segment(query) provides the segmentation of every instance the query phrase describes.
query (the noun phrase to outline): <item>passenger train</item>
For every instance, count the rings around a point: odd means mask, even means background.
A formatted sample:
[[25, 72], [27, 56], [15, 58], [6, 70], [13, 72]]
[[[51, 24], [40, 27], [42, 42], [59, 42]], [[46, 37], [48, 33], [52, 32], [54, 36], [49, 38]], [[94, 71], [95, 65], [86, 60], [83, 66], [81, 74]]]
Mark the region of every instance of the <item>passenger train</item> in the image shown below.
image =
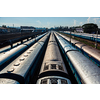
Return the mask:
[[46, 33], [46, 35], [33, 45], [23, 53], [17, 58], [13, 61], [7, 66], [2, 70], [0, 72], [0, 84], [19, 84], [19, 83], [23, 84], [27, 83], [26, 84], [30, 83], [30, 81], [32, 78], [34, 74], [37, 67], [37, 63], [39, 63], [37, 59], [41, 59], [40, 58], [42, 54], [42, 51], [43, 53], [45, 47], [50, 34], [51, 33]]
[[33, 38], [33, 39], [22, 44], [6, 52], [2, 53], [0, 53], [0, 66], [1, 66], [12, 58], [13, 58], [18, 55], [19, 55], [31, 46], [37, 41], [45, 35], [48, 33], [45, 33], [35, 38]]
[[61, 49], [62, 49], [63, 53], [65, 56], [66, 57], [66, 61], [68, 62], [71, 69], [76, 79], [79, 84], [100, 84], [100, 68], [86, 57], [75, 48], [70, 44], [63, 38], [59, 35], [58, 34], [56, 31], [55, 34], [57, 40], [59, 44]]
[[61, 36], [70, 43], [76, 48], [83, 54], [96, 64], [97, 64], [98, 67], [100, 67], [100, 50], [98, 50], [81, 42], [77, 40], [73, 39], [71, 39], [71, 43], [70, 40], [70, 38], [63, 35], [59, 34]]
[[[24, 47], [25, 49], [24, 45], [28, 47], [28, 45], [31, 44], [30, 46], [26, 51], [24, 51], [15, 59], [4, 68], [1, 70], [0, 71], [0, 84], [26, 84], [30, 83], [30, 80], [34, 80], [33, 76], [34, 77], [37, 70], [39, 68], [40, 70], [38, 74], [38, 78], [36, 82], [38, 84], [72, 84], [72, 80], [70, 76], [69, 72], [67, 69], [68, 66], [66, 66], [65, 61], [68, 63], [73, 74], [79, 84], [100, 84], [100, 68], [90, 60], [81, 53], [79, 52], [77, 48], [75, 48], [58, 33], [54, 31], [52, 31], [44, 34], [41, 39], [34, 44], [34, 43], [32, 44], [30, 43], [34, 40], [28, 41], [29, 44], [25, 43], [22, 47], [18, 47], [20, 48], [15, 50], [13, 49], [11, 50], [12, 52], [8, 54], [7, 52], [7, 56], [3, 58], [3, 55], [1, 59], [2, 59], [0, 63], [2, 65], [10, 59], [12, 58], [13, 54], [16, 55], [18, 55], [19, 51], [17, 50], [23, 50]], [[43, 52], [45, 52], [44, 58], [42, 64], [43, 65], [38, 66], [39, 60], [40, 59]], [[64, 59], [63, 59], [61, 54], [60, 51], [61, 50], [63, 55], [66, 58]], [[46, 48], [47, 46], [46, 53], [44, 49], [45, 48]], [[60, 46], [60, 50], [59, 49]], [[6, 53], [5, 54], [6, 56]]]
[[[100, 36], [99, 34], [98, 38], [96, 34], [90, 34], [92, 35], [85, 33], [77, 33], [71, 32], [71, 36], [73, 36], [86, 39], [89, 40], [94, 41], [98, 40], [96, 41], [100, 43]], [[70, 35], [70, 32], [66, 32], [60, 31], [66, 34]]]
[[61, 56], [57, 43], [54, 36], [53, 32], [51, 32], [50, 38], [48, 43], [45, 55], [41, 68], [38, 78], [39, 78], [37, 82], [37, 84], [71, 84], [70, 77], [66, 69], [66, 67]]

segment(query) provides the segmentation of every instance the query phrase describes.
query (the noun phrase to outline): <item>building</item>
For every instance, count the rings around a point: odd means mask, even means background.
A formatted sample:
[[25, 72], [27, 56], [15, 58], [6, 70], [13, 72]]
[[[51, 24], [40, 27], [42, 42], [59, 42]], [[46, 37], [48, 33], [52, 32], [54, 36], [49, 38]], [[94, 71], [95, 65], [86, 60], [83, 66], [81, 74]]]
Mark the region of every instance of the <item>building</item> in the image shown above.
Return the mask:
[[46, 32], [48, 30], [45, 28], [37, 28], [33, 31], [36, 32]]
[[34, 32], [35, 28], [31, 26], [20, 26], [21, 32]]
[[8, 31], [7, 28], [0, 27], [0, 34], [5, 33], [9, 32]]
[[83, 33], [83, 28], [76, 28], [76, 32]]
[[7, 33], [13, 33], [20, 32], [20, 29], [18, 28], [6, 27], [7, 28], [1, 27], [0, 28], [0, 34]]
[[13, 33], [20, 32], [20, 29], [16, 28], [8, 27], [10, 28], [7, 28], [8, 33]]

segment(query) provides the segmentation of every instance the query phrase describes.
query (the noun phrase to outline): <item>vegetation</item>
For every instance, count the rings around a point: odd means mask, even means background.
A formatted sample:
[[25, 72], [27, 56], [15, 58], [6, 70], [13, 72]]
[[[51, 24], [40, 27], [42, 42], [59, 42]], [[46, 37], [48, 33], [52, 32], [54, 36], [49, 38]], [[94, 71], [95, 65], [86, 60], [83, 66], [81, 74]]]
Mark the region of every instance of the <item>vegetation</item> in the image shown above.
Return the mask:
[[59, 26], [54, 28], [53, 27], [49, 29], [51, 30], [60, 31], [64, 31], [71, 30], [67, 27], [69, 26]]
[[6, 25], [2, 25], [3, 28], [7, 28]]
[[84, 32], [87, 33], [94, 33], [92, 32], [97, 33], [95, 32], [99, 29], [98, 28], [97, 24], [91, 23], [87, 23], [89, 24], [84, 24], [82, 27]]

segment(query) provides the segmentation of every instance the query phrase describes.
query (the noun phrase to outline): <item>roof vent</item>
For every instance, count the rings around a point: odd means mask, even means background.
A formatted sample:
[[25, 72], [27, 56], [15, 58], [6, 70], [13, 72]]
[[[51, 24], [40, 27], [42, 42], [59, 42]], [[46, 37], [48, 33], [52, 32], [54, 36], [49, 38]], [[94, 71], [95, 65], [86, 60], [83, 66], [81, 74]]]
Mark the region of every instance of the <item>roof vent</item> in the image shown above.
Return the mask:
[[43, 79], [42, 81], [41, 79], [41, 84], [47, 84], [47, 79]]
[[63, 67], [58, 65], [59, 70], [63, 70]]
[[68, 80], [61, 79], [61, 84], [68, 84], [67, 81]]
[[51, 79], [51, 84], [58, 84], [58, 81], [57, 80], [59, 79], [55, 78], [51, 78], [50, 81]]
[[48, 65], [44, 67], [44, 71], [47, 70], [48, 70], [49, 65]]
[[56, 69], [56, 64], [51, 64], [51, 69]]

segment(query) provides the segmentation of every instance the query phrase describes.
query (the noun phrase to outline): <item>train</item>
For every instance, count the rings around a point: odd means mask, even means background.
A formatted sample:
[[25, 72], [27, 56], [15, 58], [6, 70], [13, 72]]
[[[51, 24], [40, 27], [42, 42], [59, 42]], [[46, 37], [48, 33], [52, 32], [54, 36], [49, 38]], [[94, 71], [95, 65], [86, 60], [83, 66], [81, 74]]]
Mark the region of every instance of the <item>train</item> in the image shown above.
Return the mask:
[[41, 68], [38, 76], [37, 84], [71, 84], [71, 80], [65, 65], [62, 57], [58, 47], [57, 43], [55, 39], [54, 33], [52, 31], [50, 37], [45, 54], [42, 65], [41, 64]]
[[8, 51], [12, 49], [13, 48], [14, 48], [21, 44], [20, 40], [19, 42], [14, 43], [11, 49], [11, 46], [12, 45], [10, 45], [0, 48], [0, 54]]
[[81, 53], [69, 43], [63, 38], [59, 35], [58, 34], [57, 32], [54, 32], [55, 35], [58, 43], [62, 51], [64, 56], [65, 56], [66, 60], [68, 63], [71, 69], [74, 76], [79, 84], [100, 84], [100, 68], [90, 60]]
[[0, 84], [26, 84], [30, 83], [30, 81], [34, 75], [36, 69], [37, 69], [38, 59], [40, 59], [43, 51], [44, 51], [44, 49], [49, 38], [50, 32], [48, 32], [48, 34], [47, 32], [43, 38], [42, 38], [28, 49], [17, 58], [13, 61], [7, 66], [2, 70], [0, 72]]
[[63, 35], [59, 34], [61, 36], [70, 43], [73, 45], [71, 46], [73, 46], [78, 49], [78, 50], [92, 61], [99, 67], [100, 67], [100, 50], [98, 50], [92, 47], [78, 41], [79, 40], [71, 39], [71, 43], [70, 40], [70, 38]]
[[[99, 44], [100, 42], [100, 38], [97, 38], [94, 34], [90, 35], [89, 33], [89, 35], [85, 33], [75, 33], [71, 32], [71, 36], [75, 36], [81, 38], [93, 41], [96, 41], [96, 39]], [[70, 32], [66, 32], [60, 31], [60, 32], [70, 35]], [[83, 34], [83, 35], [82, 36], [82, 34]]]
[[[35, 83], [38, 84], [73, 84], [68, 70], [67, 69], [68, 66], [66, 66], [65, 61], [67, 62], [75, 78], [79, 84], [100, 84], [100, 68], [90, 60], [81, 53], [80, 54], [79, 50], [72, 45], [58, 33], [55, 31], [45, 33], [41, 38], [41, 36], [37, 37], [37, 39], [42, 38], [32, 45], [31, 42], [32, 41], [25, 42], [27, 47], [28, 47], [28, 45], [27, 43], [31, 44], [27, 50], [24, 51], [4, 68], [1, 70], [0, 71], [0, 84], [29, 84], [30, 82], [35, 80], [34, 77], [36, 76], [37, 77]], [[39, 65], [41, 57], [43, 56], [43, 52], [45, 52], [44, 57], [42, 64]], [[65, 60], [62, 56], [63, 53], [64, 58], [65, 56]], [[18, 55], [18, 52], [16, 52], [16, 55]], [[16, 50], [12, 52], [15, 53]], [[9, 57], [11, 56], [13, 55], [9, 55]], [[37, 72], [38, 69], [39, 73]], [[6, 51], [5, 55], [7, 53]], [[5, 60], [4, 64], [6, 62]], [[38, 73], [37, 76], [36, 73]], [[73, 41], [75, 42], [74, 39]], [[11, 50], [13, 50], [12, 48]], [[45, 51], [46, 49], [46, 53]], [[61, 51], [62, 53], [61, 55]], [[3, 55], [2, 53], [1, 55]]]
[[41, 38], [48, 33], [45, 33], [35, 38], [33, 38], [33, 39], [26, 42], [10, 50], [6, 52], [0, 53], [0, 66], [3, 66], [4, 63], [8, 61], [11, 61], [9, 60], [15, 57], [16, 58], [15, 56], [17, 56], [21, 54], [22, 53], [32, 45]]

